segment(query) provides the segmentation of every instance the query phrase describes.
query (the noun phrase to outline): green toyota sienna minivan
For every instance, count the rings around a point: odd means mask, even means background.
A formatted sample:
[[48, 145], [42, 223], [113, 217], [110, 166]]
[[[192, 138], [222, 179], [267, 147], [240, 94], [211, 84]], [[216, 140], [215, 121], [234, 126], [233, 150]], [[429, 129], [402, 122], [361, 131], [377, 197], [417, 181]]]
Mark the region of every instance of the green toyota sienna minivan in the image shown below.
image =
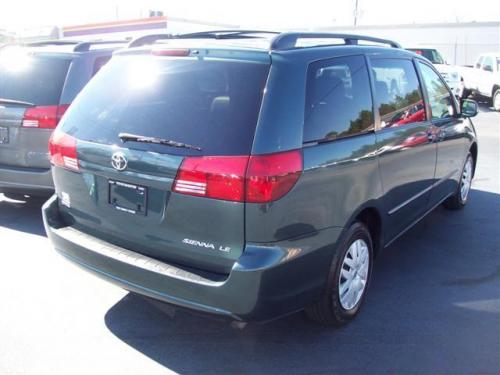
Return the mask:
[[467, 100], [459, 104], [429, 60], [402, 49], [394, 42], [368, 37], [322, 33], [281, 33], [229, 30], [191, 34], [146, 36], [131, 42], [128, 48], [119, 51], [76, 98], [50, 139], [49, 147], [56, 193], [42, 208], [46, 230], [55, 248], [68, 259], [123, 288], [178, 306], [244, 321], [263, 321], [304, 309], [311, 318], [323, 324], [343, 324], [355, 317], [367, 294], [375, 256], [439, 204], [458, 210], [466, 204], [477, 157], [476, 134], [470, 118], [477, 113], [477, 104]]

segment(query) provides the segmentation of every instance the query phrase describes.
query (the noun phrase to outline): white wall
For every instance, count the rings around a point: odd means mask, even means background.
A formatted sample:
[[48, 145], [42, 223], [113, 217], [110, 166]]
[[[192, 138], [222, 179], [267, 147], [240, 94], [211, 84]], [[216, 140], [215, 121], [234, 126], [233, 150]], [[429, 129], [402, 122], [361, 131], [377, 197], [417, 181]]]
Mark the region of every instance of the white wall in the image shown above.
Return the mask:
[[478, 22], [476, 23], [438, 24], [426, 24], [383, 26], [334, 27], [328, 28], [321, 28], [321, 31], [326, 31], [359, 34], [379, 37], [394, 40], [405, 46], [432, 46], [440, 50], [442, 54], [446, 57], [451, 64], [464, 65], [472, 65], [479, 54], [487, 52], [495, 52], [500, 51], [500, 22]]

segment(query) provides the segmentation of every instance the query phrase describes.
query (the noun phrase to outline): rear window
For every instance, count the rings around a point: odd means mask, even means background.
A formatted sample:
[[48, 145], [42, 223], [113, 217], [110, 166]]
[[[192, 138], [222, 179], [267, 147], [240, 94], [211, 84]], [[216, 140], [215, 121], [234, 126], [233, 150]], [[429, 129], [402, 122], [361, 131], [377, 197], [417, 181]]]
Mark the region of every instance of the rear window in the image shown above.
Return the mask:
[[119, 133], [123, 132], [137, 135], [162, 138], [201, 147], [201, 151], [128, 141], [126, 147], [141, 150], [183, 155], [234, 155], [250, 153], [264, 89], [270, 64], [216, 59], [167, 58], [140, 55], [136, 56], [118, 56], [112, 59], [79, 95], [65, 118], [61, 129], [79, 139], [105, 144], [120, 144]]
[[30, 102], [40, 106], [47, 105], [54, 105], [59, 104], [62, 90], [70, 64], [70, 60], [59, 58], [54, 58], [37, 56], [21, 55], [16, 56], [6, 53], [0, 55], [0, 98]]

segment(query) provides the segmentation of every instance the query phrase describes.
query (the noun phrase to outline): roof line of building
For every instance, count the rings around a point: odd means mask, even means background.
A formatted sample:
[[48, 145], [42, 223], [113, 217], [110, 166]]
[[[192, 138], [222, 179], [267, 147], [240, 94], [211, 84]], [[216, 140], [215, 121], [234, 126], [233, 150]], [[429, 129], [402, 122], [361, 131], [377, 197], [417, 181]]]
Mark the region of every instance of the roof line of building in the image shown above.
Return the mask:
[[361, 25], [355, 26], [351, 25], [337, 26], [325, 26], [314, 28], [316, 30], [334, 30], [357, 29], [383, 29], [406, 28], [423, 28], [446, 27], [450, 28], [463, 27], [500, 27], [500, 21], [492, 21], [478, 22], [472, 21], [474, 22], [458, 22], [450, 23], [452, 22], [432, 23], [418, 23], [406, 24], [386, 25], [388, 24], [380, 25]]

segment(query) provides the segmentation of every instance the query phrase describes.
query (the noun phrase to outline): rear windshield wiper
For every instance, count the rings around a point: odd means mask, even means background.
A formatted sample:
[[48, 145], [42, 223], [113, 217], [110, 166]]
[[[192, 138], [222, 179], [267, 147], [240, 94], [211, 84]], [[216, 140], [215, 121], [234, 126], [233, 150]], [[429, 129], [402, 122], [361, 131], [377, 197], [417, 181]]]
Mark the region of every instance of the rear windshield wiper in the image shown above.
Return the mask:
[[173, 147], [193, 149], [199, 151], [203, 150], [199, 147], [184, 143], [166, 139], [160, 138], [152, 137], [137, 135], [126, 133], [119, 133], [118, 137], [123, 141], [121, 142], [134, 141], [132, 142], [150, 143], [164, 145]]
[[37, 106], [33, 103], [24, 101], [1, 98], [0, 99], [0, 104], [5, 104], [20, 105], [30, 107], [32, 107]]

